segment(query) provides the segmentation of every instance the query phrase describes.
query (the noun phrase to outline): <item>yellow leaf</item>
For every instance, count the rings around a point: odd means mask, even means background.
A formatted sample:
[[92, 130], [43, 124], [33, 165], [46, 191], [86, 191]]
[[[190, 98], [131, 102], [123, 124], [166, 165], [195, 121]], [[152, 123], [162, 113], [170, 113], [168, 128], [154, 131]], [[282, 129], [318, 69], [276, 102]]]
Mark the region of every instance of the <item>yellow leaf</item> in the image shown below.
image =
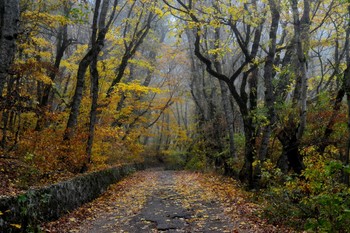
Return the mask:
[[0, 216], [3, 215], [3, 214], [0, 210]]
[[40, 81], [41, 81], [45, 84], [50, 85], [54, 84], [53, 83], [50, 77], [42, 73], [37, 72], [33, 73], [35, 74], [35, 78]]
[[21, 227], [21, 225], [19, 224], [9, 224], [12, 226], [18, 229], [22, 228]]

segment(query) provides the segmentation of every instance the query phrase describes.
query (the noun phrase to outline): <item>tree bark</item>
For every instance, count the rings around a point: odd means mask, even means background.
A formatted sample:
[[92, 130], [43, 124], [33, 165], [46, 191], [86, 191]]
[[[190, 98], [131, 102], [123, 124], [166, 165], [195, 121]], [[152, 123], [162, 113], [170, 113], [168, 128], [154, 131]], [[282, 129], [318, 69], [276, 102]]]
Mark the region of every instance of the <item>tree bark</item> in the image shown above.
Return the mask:
[[262, 163], [266, 159], [268, 152], [268, 147], [272, 129], [274, 125], [276, 120], [275, 105], [275, 96], [273, 88], [273, 84], [272, 82], [274, 75], [273, 69], [276, 51], [277, 37], [277, 33], [279, 22], [280, 17], [279, 8], [274, 0], [269, 0], [269, 4], [272, 18], [271, 23], [269, 37], [269, 42], [270, 44], [264, 68], [264, 73], [265, 95], [265, 104], [268, 110], [267, 116], [269, 123], [265, 128], [263, 132], [262, 141], [260, 146], [259, 155], [259, 159]]
[[[348, 11], [348, 22], [346, 32], [346, 49], [345, 47], [346, 55], [346, 61], [347, 67], [345, 71], [344, 72], [344, 78], [343, 83], [346, 95], [348, 111], [347, 118], [347, 129], [348, 133], [347, 137], [346, 150], [344, 161], [344, 166], [349, 166], [350, 162], [350, 48], [349, 44], [350, 36], [350, 20], [349, 22], [350, 14], [350, 6], [349, 4], [347, 9]], [[345, 184], [350, 185], [350, 180], [349, 173], [345, 173], [344, 176], [344, 180]]]
[[11, 67], [16, 51], [16, 40], [18, 33], [19, 13], [19, 0], [1, 0], [0, 3], [0, 96], [2, 96], [4, 87], [6, 83], [6, 79], [9, 74]]
[[[297, 109], [299, 113], [298, 122], [294, 122], [296, 121], [295, 117], [290, 116], [288, 121], [278, 136], [283, 146], [283, 150], [278, 164], [282, 171], [286, 172], [291, 168], [298, 174], [300, 174], [304, 166], [302, 162], [302, 157], [299, 150], [301, 139], [305, 130], [306, 126], [307, 102], [307, 60], [307, 56], [309, 45], [310, 21], [310, 4], [309, 0], [304, 0], [304, 8], [302, 17], [299, 19], [298, 0], [291, 0], [291, 4], [294, 26], [294, 35], [295, 49], [297, 58], [294, 64], [293, 64], [296, 70], [296, 82], [293, 95], [292, 104], [292, 108]], [[282, 161], [288, 161], [288, 164], [282, 164]]]
[[99, 83], [99, 74], [97, 68], [97, 56], [96, 56], [90, 65], [91, 81], [91, 87], [92, 85], [91, 92], [91, 99], [92, 103], [91, 104], [90, 115], [89, 130], [87, 144], [86, 151], [87, 157], [86, 161], [88, 164], [91, 163], [92, 147], [93, 147], [95, 128], [97, 116], [98, 101]]
[[[97, 67], [98, 57], [98, 53], [95, 53], [93, 57], [92, 61], [90, 65], [91, 85], [91, 102], [90, 117], [88, 137], [86, 148], [86, 153], [87, 157], [85, 162], [82, 167], [82, 172], [85, 172], [87, 170], [88, 166], [91, 162], [91, 158], [94, 139], [95, 132], [95, 128], [97, 116], [98, 101], [99, 87], [99, 75]], [[106, 19], [108, 9], [109, 5], [109, 0], [104, 0], [102, 5], [98, 24], [98, 28], [101, 30], [105, 29]], [[92, 40], [93, 44], [96, 39], [93, 33]]]

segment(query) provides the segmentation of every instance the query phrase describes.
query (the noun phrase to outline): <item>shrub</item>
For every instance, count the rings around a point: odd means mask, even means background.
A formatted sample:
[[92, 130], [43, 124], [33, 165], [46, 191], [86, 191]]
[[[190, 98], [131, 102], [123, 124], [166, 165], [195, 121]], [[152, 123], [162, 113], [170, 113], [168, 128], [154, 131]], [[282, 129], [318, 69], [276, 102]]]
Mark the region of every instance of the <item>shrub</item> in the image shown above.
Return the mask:
[[344, 173], [349, 171], [348, 167], [344, 166], [341, 161], [334, 159], [334, 155], [338, 153], [334, 147], [329, 147], [327, 151], [322, 156], [312, 147], [307, 150], [307, 155], [304, 160], [305, 169], [300, 177], [287, 177], [287, 181], [282, 185], [275, 185], [270, 187], [265, 193], [268, 203], [265, 209], [265, 216], [269, 218], [272, 222], [279, 223], [283, 222], [294, 227], [319, 232], [349, 232], [350, 228], [350, 191], [348, 187], [341, 182]]
[[179, 170], [184, 168], [185, 167], [186, 159], [186, 154], [182, 152], [176, 151], [164, 151], [164, 160], [166, 169], [173, 170]]

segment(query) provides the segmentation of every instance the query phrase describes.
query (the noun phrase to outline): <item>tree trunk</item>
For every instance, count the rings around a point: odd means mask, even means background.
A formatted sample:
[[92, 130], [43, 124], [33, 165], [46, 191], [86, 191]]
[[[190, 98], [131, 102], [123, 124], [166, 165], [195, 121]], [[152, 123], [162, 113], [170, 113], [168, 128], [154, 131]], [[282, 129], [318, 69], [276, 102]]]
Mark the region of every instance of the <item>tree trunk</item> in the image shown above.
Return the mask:
[[97, 57], [95, 57], [90, 65], [91, 81], [91, 87], [92, 85], [91, 92], [91, 100], [92, 100], [90, 113], [90, 117], [89, 130], [87, 144], [86, 151], [87, 157], [87, 161], [88, 165], [91, 161], [92, 150], [94, 139], [94, 135], [97, 116], [98, 99], [99, 83], [99, 74], [97, 68]]
[[244, 164], [239, 174], [239, 179], [243, 182], [248, 184], [250, 189], [254, 188], [256, 186], [256, 182], [254, 181], [253, 174], [253, 165], [254, 159], [256, 155], [256, 147], [255, 142], [256, 144], [256, 139], [254, 131], [254, 127], [252, 127], [253, 123], [251, 118], [247, 117], [246, 116], [243, 120], [244, 124], [245, 146], [245, 151]]
[[3, 110], [2, 115], [2, 120], [3, 124], [2, 133], [1, 147], [4, 148], [6, 148], [7, 144], [7, 138], [8, 126], [10, 110], [12, 106], [11, 107], [11, 102], [13, 102], [13, 98], [14, 99], [18, 97], [12, 95], [16, 95], [15, 94], [13, 90], [14, 88], [15, 81], [14, 79], [10, 79], [7, 86], [7, 93], [5, 102], [10, 104], [8, 105], [10, 106], [6, 106], [1, 110]]
[[[230, 98], [229, 94], [229, 90], [225, 82], [221, 80], [219, 80], [220, 87], [221, 91], [221, 100], [224, 111], [225, 116], [226, 124], [228, 128], [229, 140], [229, 153], [228, 157], [224, 158], [222, 159], [224, 159], [223, 164], [224, 162], [224, 173], [227, 175], [233, 175], [233, 169], [228, 165], [228, 161], [226, 161], [230, 158], [237, 158], [235, 146], [234, 141], [234, 123], [233, 110], [231, 107], [229, 99]], [[223, 73], [222, 68], [217, 55], [216, 54], [214, 64], [215, 68], [218, 73]], [[218, 48], [220, 44], [219, 45], [220, 37], [220, 28], [216, 28], [218, 29], [215, 29], [215, 38], [216, 44], [215, 48]]]
[[79, 64], [78, 72], [77, 77], [77, 82], [76, 86], [75, 91], [71, 105], [71, 109], [66, 128], [64, 136], [64, 140], [70, 140], [74, 134], [74, 128], [76, 127], [79, 113], [79, 110], [83, 94], [83, 92], [85, 81], [85, 74], [92, 60], [94, 55], [97, 51], [95, 49], [91, 49], [85, 56]]
[[[66, 50], [72, 42], [72, 39], [68, 39], [68, 25], [66, 24], [59, 28], [57, 37], [56, 52], [55, 60], [54, 65], [54, 70], [50, 72], [49, 76], [52, 82], [53, 81], [54, 81], [56, 77], [59, 70], [62, 59]], [[40, 102], [40, 106], [42, 107], [46, 107], [47, 106], [49, 101], [49, 97], [52, 87], [52, 85], [46, 85], [44, 89], [44, 93]], [[73, 3], [69, 2], [66, 4], [64, 4], [64, 16], [68, 18]]]
[[298, 140], [297, 135], [298, 130], [297, 127], [290, 127], [289, 130], [291, 131], [283, 131], [278, 135], [278, 139], [279, 139], [282, 145], [282, 153], [277, 163], [277, 167], [279, 167], [283, 173], [287, 173], [290, 169], [291, 168], [296, 173], [301, 175], [301, 171], [305, 168], [302, 162], [302, 157], [299, 151], [299, 145], [300, 141]]
[[[95, 127], [97, 119], [98, 98], [99, 86], [99, 75], [97, 67], [98, 57], [98, 53], [95, 53], [93, 57], [92, 61], [90, 65], [91, 85], [91, 102], [90, 117], [88, 137], [86, 148], [86, 153], [87, 157], [85, 162], [82, 167], [81, 171], [84, 172], [87, 170], [88, 166], [91, 162], [92, 149], [94, 140]], [[101, 9], [98, 27], [102, 31], [105, 27], [105, 23], [108, 9], [109, 5], [109, 0], [104, 0]], [[92, 44], [96, 40], [94, 32], [92, 38]]]
[[117, 85], [121, 80], [124, 74], [128, 64], [129, 60], [133, 57], [140, 45], [141, 45], [148, 34], [151, 27], [151, 23], [154, 17], [153, 13], [149, 13], [147, 19], [146, 24], [138, 31], [134, 34], [139, 36], [135, 38], [132, 39], [135, 39], [130, 42], [130, 44], [125, 46], [125, 51], [122, 57], [121, 62], [117, 69], [117, 74], [107, 91], [106, 96], [109, 97], [112, 93], [114, 89], [115, 85]]
[[[79, 113], [79, 110], [83, 94], [84, 85], [85, 81], [85, 75], [88, 68], [93, 59], [98, 56], [104, 45], [104, 41], [110, 25], [114, 18], [116, 7], [118, 0], [115, 0], [112, 13], [107, 24], [105, 24], [106, 16], [109, 4], [109, 0], [104, 0], [102, 7], [100, 12], [101, 0], [96, 0], [93, 21], [93, 30], [92, 34], [91, 39], [92, 46], [79, 64], [77, 76], [77, 82], [76, 86], [75, 91], [71, 105], [71, 110], [67, 124], [64, 136], [64, 140], [69, 140], [73, 136], [75, 127], [76, 127]], [[98, 17], [100, 21], [98, 23]]]
[[[347, 105], [348, 109], [347, 120], [347, 129], [348, 133], [347, 137], [346, 150], [344, 161], [344, 166], [349, 166], [350, 162], [350, 90], [349, 88], [349, 92], [347, 94]], [[344, 183], [348, 185], [348, 186], [350, 185], [350, 181], [349, 174], [350, 173], [346, 172], [344, 174]], [[346, 82], [350, 82], [350, 73], [348, 73], [347, 76], [348, 81]], [[350, 88], [350, 85], [349, 87]]]
[[[50, 72], [49, 77], [51, 79], [52, 83], [55, 79], [60, 66], [61, 61], [64, 55], [65, 50], [68, 48], [67, 29], [67, 25], [66, 25], [59, 29], [60, 30], [58, 34], [58, 39], [56, 47], [56, 55], [54, 65], [54, 70]], [[35, 129], [38, 131], [42, 130], [46, 123], [45, 122], [45, 108], [48, 106], [50, 93], [52, 88], [52, 85], [44, 85], [43, 95], [41, 97], [40, 101], [39, 106], [43, 112], [42, 111], [43, 116], [40, 116], [37, 122], [36, 127]]]
[[[333, 104], [333, 107], [332, 114], [325, 129], [324, 134], [320, 141], [320, 144], [318, 148], [319, 153], [323, 154], [327, 146], [330, 144], [329, 139], [334, 130], [334, 126], [340, 110], [342, 101], [345, 95], [345, 91], [343, 86], [341, 89], [339, 89], [335, 100]], [[345, 77], [347, 72], [344, 72], [344, 79], [347, 78]]]
[[297, 82], [294, 95], [294, 102], [299, 101], [300, 115], [300, 121], [297, 134], [297, 139], [300, 140], [305, 130], [306, 124], [307, 98], [307, 91], [308, 87], [307, 82], [307, 56], [309, 45], [310, 14], [310, 4], [309, 0], [304, 0], [304, 11], [301, 19], [299, 21], [299, 15], [297, 6], [298, 2], [297, 0], [292, 0], [292, 7], [294, 22], [294, 33], [296, 44], [296, 48], [298, 63], [296, 67], [298, 67], [297, 72]]
[[[233, 109], [231, 108], [229, 92], [227, 85], [222, 81], [220, 81], [221, 96], [221, 100], [223, 105], [226, 121], [228, 129], [229, 139], [229, 158], [237, 158], [236, 150], [234, 140], [234, 120]], [[232, 167], [230, 170], [228, 166], [227, 167], [227, 163], [225, 160], [225, 174], [227, 175], [232, 174]]]
[[[283, 172], [287, 172], [291, 167], [296, 173], [300, 174], [303, 168], [302, 159], [299, 150], [300, 142], [306, 127], [307, 99], [307, 55], [309, 46], [310, 12], [310, 4], [309, 0], [304, 0], [304, 11], [301, 19], [299, 19], [298, 0], [291, 0], [291, 4], [294, 24], [294, 37], [297, 60], [293, 63], [296, 70], [296, 82], [293, 95], [292, 104], [292, 108], [297, 109], [299, 114], [299, 119], [297, 123], [295, 117], [289, 115], [289, 119], [281, 133], [277, 135], [283, 146], [282, 154], [279, 160], [279, 166]], [[288, 164], [281, 165], [281, 161], [288, 161]]]
[[272, 81], [274, 76], [273, 69], [276, 51], [276, 47], [277, 33], [280, 16], [278, 7], [276, 4], [275, 0], [269, 0], [270, 9], [272, 18], [269, 35], [270, 41], [270, 45], [264, 68], [265, 97], [265, 104], [268, 110], [268, 115], [267, 115], [269, 122], [265, 128], [263, 133], [262, 140], [259, 152], [259, 160], [262, 162], [267, 158], [268, 148], [271, 132], [276, 120], [275, 106], [275, 98]]
[[[347, 101], [348, 112], [347, 121], [347, 132], [348, 130], [345, 158], [343, 159], [344, 161], [344, 166], [349, 166], [350, 160], [350, 48], [349, 44], [350, 36], [350, 21], [348, 21], [348, 23], [346, 33], [346, 41], [347, 41], [345, 50], [346, 52], [346, 61], [347, 67], [345, 71], [344, 72], [344, 78], [343, 83], [346, 95]], [[344, 176], [344, 180], [345, 184], [350, 185], [350, 182], [349, 173], [345, 173]], [[347, 9], [348, 11], [348, 16], [350, 19], [350, 4]]]
[[0, 3], [0, 96], [2, 96], [7, 77], [10, 72], [10, 70], [16, 51], [16, 40], [18, 31], [19, 15], [19, 0], [1, 0]]

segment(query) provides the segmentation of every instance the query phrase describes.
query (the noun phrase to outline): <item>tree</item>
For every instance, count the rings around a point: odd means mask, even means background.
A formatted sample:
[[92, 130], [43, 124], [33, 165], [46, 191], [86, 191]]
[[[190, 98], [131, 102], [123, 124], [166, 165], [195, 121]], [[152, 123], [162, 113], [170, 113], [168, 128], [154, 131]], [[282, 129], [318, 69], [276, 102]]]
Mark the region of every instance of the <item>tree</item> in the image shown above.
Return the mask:
[[96, 0], [95, 4], [95, 8], [93, 18], [92, 32], [91, 39], [91, 46], [88, 51], [84, 57], [80, 62], [77, 74], [77, 82], [74, 95], [72, 101], [71, 105], [71, 109], [65, 132], [64, 139], [68, 140], [72, 137], [74, 133], [74, 129], [77, 124], [78, 115], [84, 88], [85, 79], [85, 75], [88, 68], [91, 63], [98, 55], [101, 51], [104, 45], [106, 35], [115, 17], [118, 1], [114, 0], [112, 7], [112, 12], [107, 21], [107, 18], [106, 20], [108, 11], [107, 11], [109, 4], [109, 0], [104, 0], [101, 5], [101, 0]]
[[[347, 105], [348, 109], [347, 120], [347, 127], [348, 135], [346, 147], [346, 152], [344, 157], [343, 160], [345, 166], [349, 166], [350, 162], [350, 44], [349, 46], [350, 40], [350, 22], [348, 17], [348, 22], [346, 29], [346, 39], [345, 43], [346, 59], [346, 68], [344, 72], [344, 74], [343, 87], [346, 94]], [[350, 183], [349, 173], [348, 173], [344, 175], [344, 180], [345, 182], [349, 187]], [[349, 18], [350, 16], [350, 6], [349, 4], [347, 8], [348, 12], [348, 16]], [[337, 94], [341, 94], [344, 92], [340, 92]], [[338, 105], [335, 105], [335, 110], [337, 106]]]
[[11, 65], [15, 56], [16, 50], [16, 39], [18, 34], [19, 18], [19, 0], [1, 0], [0, 3], [0, 96], [2, 96], [4, 87], [6, 82], [6, 79], [11, 72]]
[[276, 120], [275, 99], [276, 100], [275, 94], [273, 88], [273, 79], [276, 72], [274, 72], [274, 66], [276, 53], [277, 41], [277, 34], [280, 17], [280, 7], [278, 3], [274, 0], [269, 0], [269, 4], [271, 16], [271, 22], [269, 36], [269, 46], [265, 62], [264, 69], [264, 76], [265, 94], [265, 104], [268, 110], [267, 118], [269, 123], [264, 127], [260, 148], [258, 156], [260, 163], [256, 168], [256, 175], [261, 177], [260, 170], [260, 166], [267, 158], [269, 142], [272, 130], [275, 126]]
[[[246, 34], [244, 38], [237, 24], [233, 17], [226, 17], [231, 15], [227, 13], [229, 6], [225, 5], [219, 10], [217, 6], [211, 9], [214, 16], [209, 27], [212, 25], [219, 27], [222, 25], [229, 27], [236, 39], [240, 49], [244, 57], [230, 76], [222, 73], [216, 69], [214, 61], [204, 55], [202, 51], [201, 43], [203, 32], [207, 26], [206, 21], [199, 18], [196, 14], [197, 6], [190, 1], [187, 4], [180, 0], [177, 0], [179, 7], [172, 5], [168, 1], [164, 1], [166, 5], [187, 17], [187, 20], [191, 20], [195, 31], [194, 53], [197, 57], [206, 67], [207, 72], [214, 77], [226, 83], [233, 97], [238, 105], [243, 119], [245, 140], [246, 138], [244, 165], [240, 172], [240, 179], [247, 182], [251, 188], [254, 186], [253, 171], [253, 164], [256, 153], [256, 135], [255, 124], [253, 120], [253, 112], [256, 108], [257, 100], [257, 64], [255, 60], [258, 53], [262, 30], [262, 24], [263, 20], [258, 21], [257, 25], [252, 26], [250, 23], [243, 24]], [[246, 4], [243, 4], [244, 12], [249, 15], [258, 10], [256, 1], [252, 1], [252, 10], [249, 11]], [[235, 81], [242, 75], [241, 85], [238, 89], [235, 85]], [[246, 92], [247, 85], [249, 85], [249, 93]], [[202, 2], [202, 6], [207, 7], [206, 3]], [[198, 12], [204, 12], [202, 9]]]
[[[135, 54], [140, 45], [142, 44], [145, 38], [148, 34], [151, 28], [151, 24], [157, 16], [152, 10], [150, 5], [143, 3], [140, 9], [136, 9], [135, 16], [136, 22], [131, 21], [133, 11], [137, 1], [133, 1], [128, 12], [128, 19], [123, 31], [123, 35], [124, 53], [122, 57], [121, 61], [119, 65], [116, 69], [116, 77], [113, 79], [111, 84], [107, 91], [106, 95], [109, 97], [113, 91], [115, 86], [119, 83], [124, 75], [128, 62]], [[131, 24], [134, 23], [135, 25]]]
[[[58, 27], [57, 33], [55, 57], [54, 61], [53, 66], [49, 72], [48, 76], [52, 82], [48, 84], [43, 83], [43, 87], [42, 94], [39, 98], [39, 107], [44, 114], [37, 120], [36, 130], [42, 130], [45, 124], [45, 113], [44, 113], [46, 109], [49, 104], [49, 99], [53, 84], [60, 69], [61, 62], [63, 58], [65, 52], [73, 43], [76, 39], [69, 38], [68, 31], [68, 22], [63, 22], [63, 24]], [[68, 0], [63, 2], [63, 16], [68, 18], [73, 6], [72, 2]]]

